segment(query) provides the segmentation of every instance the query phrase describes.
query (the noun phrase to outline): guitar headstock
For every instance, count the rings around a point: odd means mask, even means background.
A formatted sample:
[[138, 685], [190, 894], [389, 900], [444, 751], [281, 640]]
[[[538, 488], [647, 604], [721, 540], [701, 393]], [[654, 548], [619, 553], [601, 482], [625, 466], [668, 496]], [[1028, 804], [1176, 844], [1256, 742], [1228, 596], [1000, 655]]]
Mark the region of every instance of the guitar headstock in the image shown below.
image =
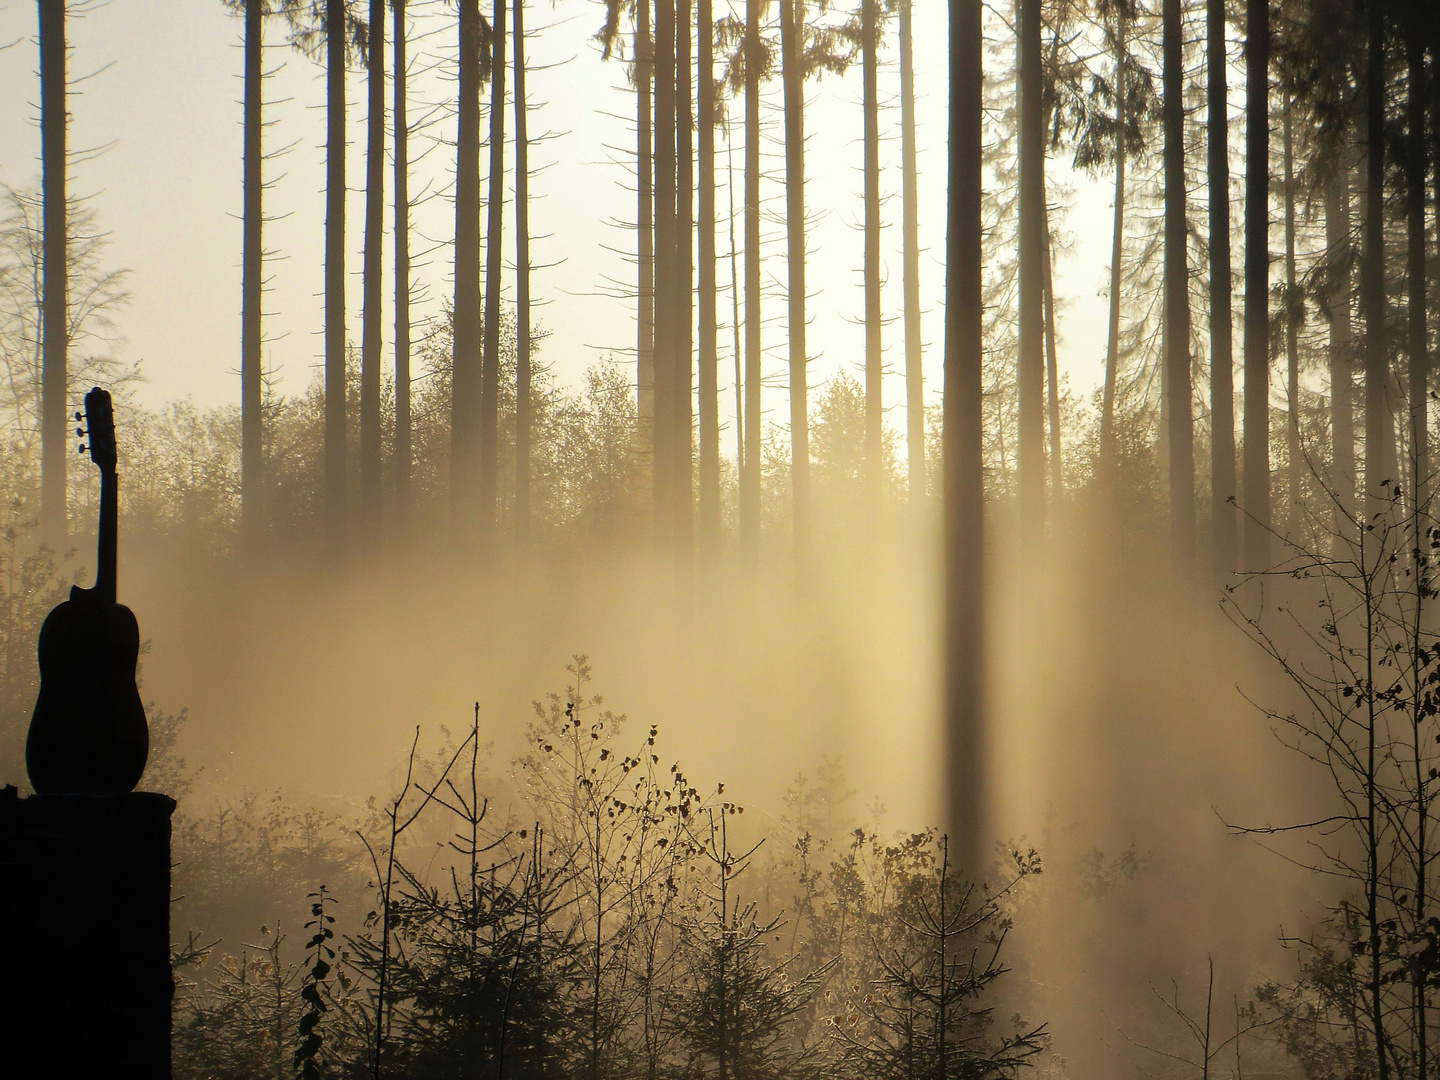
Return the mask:
[[[109, 392], [95, 386], [86, 394], [84, 412], [75, 414], [75, 419], [83, 425], [76, 429], [77, 435], [89, 438], [88, 450], [92, 461], [105, 472], [115, 472], [117, 465], [117, 458], [113, 406]], [[82, 443], [79, 450], [83, 452], [88, 448]]]

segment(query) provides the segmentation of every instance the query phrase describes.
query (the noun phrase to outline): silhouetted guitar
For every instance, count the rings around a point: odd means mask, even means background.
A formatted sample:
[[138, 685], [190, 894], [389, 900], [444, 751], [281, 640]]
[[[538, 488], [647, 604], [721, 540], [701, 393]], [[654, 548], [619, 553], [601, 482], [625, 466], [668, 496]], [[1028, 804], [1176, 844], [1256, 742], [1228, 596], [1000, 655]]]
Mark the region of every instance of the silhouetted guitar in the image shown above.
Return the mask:
[[90, 458], [101, 470], [96, 584], [91, 588], [72, 587], [70, 598], [56, 606], [43, 622], [38, 645], [41, 684], [26, 745], [27, 772], [38, 793], [121, 792], [133, 790], [142, 775], [148, 755], [148, 727], [136, 680], [140, 638], [137, 620], [129, 608], [117, 602], [118, 483], [113, 409], [109, 393], [96, 386], [85, 397], [84, 425], [76, 434], [88, 435]]

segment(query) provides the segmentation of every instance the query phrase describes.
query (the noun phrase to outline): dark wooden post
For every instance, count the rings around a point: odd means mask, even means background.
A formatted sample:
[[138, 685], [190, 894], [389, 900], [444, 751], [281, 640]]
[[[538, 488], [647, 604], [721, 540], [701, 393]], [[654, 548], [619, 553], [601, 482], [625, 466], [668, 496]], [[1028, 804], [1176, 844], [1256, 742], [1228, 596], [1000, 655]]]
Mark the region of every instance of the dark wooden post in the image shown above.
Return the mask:
[[0, 925], [7, 926], [14, 964], [10, 1006], [0, 1011], [5, 1055], [17, 1076], [32, 1080], [108, 1076], [166, 1080], [171, 1076], [170, 1045], [173, 986], [169, 934], [171, 817], [176, 803], [166, 795], [145, 792], [34, 795], [22, 800], [13, 786], [0, 791]]

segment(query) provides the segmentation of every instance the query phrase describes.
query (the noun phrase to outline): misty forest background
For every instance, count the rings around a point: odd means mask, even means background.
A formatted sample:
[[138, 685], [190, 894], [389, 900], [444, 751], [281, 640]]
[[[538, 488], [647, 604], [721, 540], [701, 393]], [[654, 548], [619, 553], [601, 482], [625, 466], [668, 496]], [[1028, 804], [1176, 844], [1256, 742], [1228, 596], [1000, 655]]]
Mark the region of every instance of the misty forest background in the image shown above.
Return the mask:
[[[919, 90], [949, 102], [947, 221], [920, 220], [912, 0], [627, 0], [547, 6], [516, 0], [225, 0], [243, 44], [241, 341], [207, 363], [239, 369], [235, 404], [143, 406], [116, 328], [131, 286], [107, 245], [105, 194], [76, 196], [66, 104], [76, 108], [63, 0], [38, 0], [41, 183], [4, 191], [0, 230], [0, 779], [22, 785], [39, 622], [89, 572], [98, 478], [74, 452], [72, 406], [94, 382], [116, 390], [122, 484], [122, 594], [145, 626], [151, 788], [175, 795], [175, 1075], [671, 1078], [1146, 1076], [1427, 1077], [1439, 1071], [1433, 803], [1440, 768], [1431, 353], [1440, 234], [1440, 13], [1429, 1], [951, 0], [951, 83]], [[632, 203], [606, 208], [634, 276], [606, 286], [634, 316], [635, 342], [565, 382], [545, 348], [567, 296], [531, 297], [532, 143], [526, 50], [559, 12], [586, 19], [621, 85], [595, 107], [631, 118]], [[273, 156], [295, 139], [266, 118], [274, 49], [292, 51], [324, 70], [325, 226], [324, 273], [323, 365], [302, 392], [282, 392], [266, 359]], [[816, 102], [850, 102], [865, 161], [854, 216], [864, 275], [854, 354], [824, 364], [808, 345], [816, 215], [806, 196]], [[1092, 273], [1109, 298], [1102, 380], [1092, 395], [1070, 387], [1054, 282], [1072, 191], [1046, 168], [1113, 183], [1110, 262]], [[944, 342], [922, 335], [921, 247], [945, 252]], [[445, 155], [449, 187], [411, 192], [411, 154]], [[900, 254], [901, 318], [887, 316], [882, 235]], [[454, 230], [439, 238], [411, 229], [412, 210], [441, 200]], [[410, 100], [409, 78], [440, 69], [448, 101]], [[364, 175], [346, 177], [347, 122], [364, 146]], [[899, 142], [899, 177], [881, 184], [881, 141]], [[881, 384], [896, 356], [904, 401], [885, 403]], [[363, 215], [363, 249], [348, 250], [346, 213]], [[361, 340], [345, 333], [358, 290]]]

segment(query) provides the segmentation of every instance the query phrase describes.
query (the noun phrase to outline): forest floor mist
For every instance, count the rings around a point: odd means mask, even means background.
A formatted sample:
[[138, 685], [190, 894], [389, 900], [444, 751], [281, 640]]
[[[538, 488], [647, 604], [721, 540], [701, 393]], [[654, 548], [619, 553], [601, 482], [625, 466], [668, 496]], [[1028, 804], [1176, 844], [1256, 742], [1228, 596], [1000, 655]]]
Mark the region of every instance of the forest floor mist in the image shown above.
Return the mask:
[[[656, 583], [655, 563], [637, 555], [481, 575], [447, 559], [321, 575], [276, 566], [214, 573], [213, 563], [132, 556], [122, 580], [152, 647], [145, 660], [145, 696], [191, 712], [178, 749], [201, 772], [190, 798], [195, 806], [267, 789], [354, 808], [397, 787], [417, 724], [425, 747], [469, 726], [474, 701], [496, 775], [521, 753], [532, 701], [561, 688], [571, 655], [588, 654], [607, 706], [660, 729], [666, 758], [679, 760], [702, 787], [723, 781], [781, 844], [785, 793], [797, 776], [838, 760], [854, 793], [845, 812], [882, 835], [919, 830], [940, 820], [940, 600], [937, 537], [927, 523], [866, 547], [866, 553], [819, 562], [804, 584], [781, 572], [750, 574], [733, 564], [694, 579], [690, 602]], [[1119, 556], [1080, 520], [1055, 525], [1056, 542], [1040, 558], [1022, 557], [996, 524], [989, 607], [992, 811], [997, 836], [1039, 850], [1046, 870], [1028, 889], [1007, 948], [1027, 1014], [1047, 1021], [1069, 1076], [1095, 1078], [1147, 1057], [1132, 1041], [1169, 1045], [1176, 1037], [1151, 991], [1176, 989], [1203, 1013], [1207, 958], [1214, 958], [1218, 1001], [1294, 972], [1277, 936], [1322, 912], [1325, 884], [1224, 826], [1300, 820], [1324, 790], [1281, 745], [1249, 698], [1274, 703], [1288, 692], [1266, 660], [1224, 616], [1209, 591], [1177, 600], [1169, 586], [1162, 552], [1134, 548]]]

